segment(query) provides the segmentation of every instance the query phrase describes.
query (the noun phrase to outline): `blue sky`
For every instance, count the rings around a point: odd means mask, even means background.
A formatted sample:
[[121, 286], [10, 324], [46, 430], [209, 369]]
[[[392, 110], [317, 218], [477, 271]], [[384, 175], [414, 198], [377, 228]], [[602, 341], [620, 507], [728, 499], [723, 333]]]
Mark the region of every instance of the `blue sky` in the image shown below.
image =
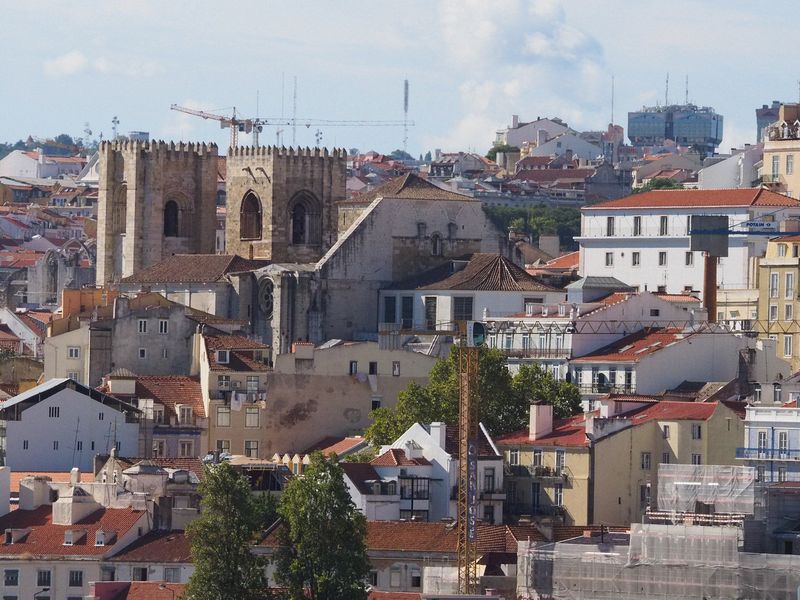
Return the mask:
[[[255, 115], [258, 90], [260, 116], [281, 115], [281, 80], [285, 79], [284, 115], [291, 115], [293, 76], [298, 78], [297, 116], [324, 119], [402, 119], [402, 79], [411, 80], [409, 150], [413, 155], [434, 148], [487, 150], [497, 130], [515, 113], [525, 120], [541, 116], [560, 116], [577, 129], [604, 129], [610, 118], [610, 81], [613, 73], [616, 84], [615, 120], [627, 127], [626, 112], [664, 99], [665, 75], [670, 73], [670, 101], [683, 101], [685, 75], [689, 76], [689, 100], [713, 107], [725, 117], [724, 148], [755, 140], [755, 108], [773, 100], [798, 101], [798, 71], [793, 60], [797, 36], [793, 20], [774, 17], [796, 13], [796, 3], [776, 0], [765, 9], [758, 3], [735, 0], [570, 0], [406, 0], [395, 3], [331, 1], [86, 0], [82, 1], [3, 0], [0, 10], [0, 70], [3, 75], [0, 141], [65, 132], [79, 137], [87, 121], [94, 132], [110, 137], [112, 116], [119, 116], [121, 132], [144, 129], [159, 139], [209, 140], [227, 146], [228, 135], [213, 123], [168, 110], [172, 102], [206, 110], [236, 106], [241, 114]], [[402, 146], [403, 128], [361, 128], [323, 128], [323, 144], [389, 151]], [[313, 129], [297, 129], [298, 144], [314, 145]], [[275, 128], [267, 128], [261, 143], [275, 141]], [[291, 143], [291, 130], [285, 131], [283, 144]]]

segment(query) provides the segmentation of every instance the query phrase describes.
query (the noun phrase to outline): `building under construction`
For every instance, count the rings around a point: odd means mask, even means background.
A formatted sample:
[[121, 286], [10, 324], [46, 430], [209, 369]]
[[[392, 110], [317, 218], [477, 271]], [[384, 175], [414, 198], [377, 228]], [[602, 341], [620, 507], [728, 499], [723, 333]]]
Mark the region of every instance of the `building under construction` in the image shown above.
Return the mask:
[[648, 513], [647, 523], [633, 524], [627, 533], [587, 532], [583, 536], [550, 544], [520, 543], [518, 559], [518, 597], [534, 599], [602, 600], [667, 599], [728, 599], [777, 600], [795, 597], [800, 587], [800, 555], [745, 552], [749, 525], [763, 521], [753, 469], [746, 467], [683, 465], [660, 465], [658, 507]]

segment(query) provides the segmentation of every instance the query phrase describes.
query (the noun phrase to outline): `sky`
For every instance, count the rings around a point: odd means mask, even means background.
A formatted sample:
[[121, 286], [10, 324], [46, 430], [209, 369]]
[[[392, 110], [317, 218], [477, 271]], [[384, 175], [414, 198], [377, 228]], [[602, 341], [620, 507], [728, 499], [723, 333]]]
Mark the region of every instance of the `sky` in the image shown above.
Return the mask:
[[[487, 151], [497, 130], [509, 124], [513, 113], [523, 121], [558, 116], [576, 130], [605, 129], [611, 119], [611, 82], [614, 78], [614, 121], [627, 128], [627, 112], [664, 101], [667, 72], [670, 103], [684, 102], [687, 75], [689, 102], [712, 107], [724, 116], [724, 137], [720, 152], [756, 140], [755, 108], [775, 100], [797, 102], [800, 74], [794, 64], [797, 41], [794, 20], [773, 17], [796, 13], [793, 0], [774, 0], [767, 9], [747, 0], [569, 0], [407, 0], [392, 2], [234, 0], [227, 2], [199, 0], [3, 0], [0, 6], [0, 71], [3, 75], [0, 142], [65, 133], [82, 138], [88, 122], [93, 137], [112, 137], [112, 118], [119, 118], [119, 133], [148, 130], [154, 139], [217, 142], [225, 151], [230, 135], [215, 122], [169, 110], [171, 103], [228, 115], [234, 105], [241, 116], [292, 117], [295, 77], [297, 81], [296, 116], [301, 119], [403, 121], [403, 79], [410, 83], [408, 150], [414, 156], [432, 149]], [[321, 127], [322, 145], [388, 152], [403, 147], [403, 127]], [[316, 127], [297, 126], [294, 143], [313, 147]], [[260, 144], [276, 143], [276, 127], [267, 126]], [[282, 145], [292, 145], [292, 127], [284, 127]]]

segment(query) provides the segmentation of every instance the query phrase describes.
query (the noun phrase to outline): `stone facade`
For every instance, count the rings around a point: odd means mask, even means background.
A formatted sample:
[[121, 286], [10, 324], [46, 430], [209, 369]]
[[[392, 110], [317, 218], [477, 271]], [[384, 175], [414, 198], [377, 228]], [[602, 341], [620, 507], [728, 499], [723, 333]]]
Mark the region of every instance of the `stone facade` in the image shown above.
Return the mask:
[[129, 275], [175, 253], [214, 253], [215, 247], [217, 177], [217, 147], [213, 144], [126, 142], [104, 142], [100, 147], [97, 253], [97, 283], [102, 285]]
[[318, 261], [337, 240], [337, 224], [336, 203], [345, 199], [346, 151], [336, 149], [329, 153], [327, 149], [290, 149], [271, 147], [244, 147], [234, 149], [228, 153], [226, 171], [227, 199], [226, 234], [226, 252], [246, 257], [270, 259], [275, 262], [308, 263]]

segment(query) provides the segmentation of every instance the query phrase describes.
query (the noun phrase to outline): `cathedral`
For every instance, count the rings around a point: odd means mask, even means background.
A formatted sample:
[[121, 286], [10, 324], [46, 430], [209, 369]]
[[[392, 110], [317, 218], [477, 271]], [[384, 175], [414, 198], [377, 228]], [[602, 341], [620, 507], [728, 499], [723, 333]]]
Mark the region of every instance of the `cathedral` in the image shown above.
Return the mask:
[[[295, 341], [322, 342], [331, 338], [354, 339], [378, 330], [378, 290], [455, 258], [479, 252], [508, 254], [506, 237], [487, 220], [479, 200], [440, 188], [415, 174], [406, 174], [354, 200], [345, 199], [346, 152], [341, 150], [240, 147], [231, 149], [226, 158], [226, 252], [246, 258], [268, 261], [267, 265], [248, 274], [237, 274], [230, 293], [237, 297], [226, 305], [239, 307], [237, 314], [218, 315], [248, 321], [250, 332], [272, 346], [273, 354], [289, 352]], [[214, 253], [218, 149], [213, 145], [117, 142], [103, 144], [100, 151], [100, 194], [98, 210], [98, 285], [113, 284], [156, 265], [174, 254], [198, 255], [197, 270], [202, 271], [202, 255]], [[154, 291], [171, 288], [169, 280], [158, 286], [148, 285]]]

